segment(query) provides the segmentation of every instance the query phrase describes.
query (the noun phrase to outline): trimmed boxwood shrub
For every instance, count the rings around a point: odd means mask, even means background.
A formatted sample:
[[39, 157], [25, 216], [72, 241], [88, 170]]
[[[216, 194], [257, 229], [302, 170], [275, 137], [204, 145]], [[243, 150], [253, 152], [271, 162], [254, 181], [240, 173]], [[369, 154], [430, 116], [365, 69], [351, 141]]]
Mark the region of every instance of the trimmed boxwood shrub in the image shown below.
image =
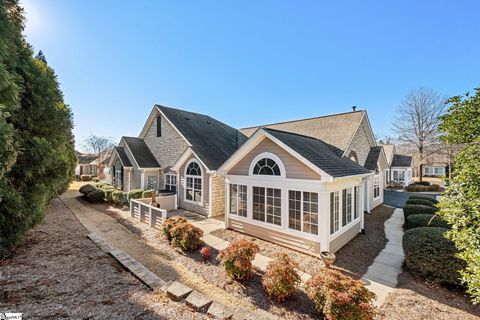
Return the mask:
[[406, 202], [407, 206], [408, 204], [415, 205], [424, 205], [434, 207], [435, 205], [436, 204], [432, 201], [425, 199], [418, 199], [412, 198], [414, 199], [408, 199]]
[[155, 190], [144, 190], [142, 193], [142, 198], [149, 198], [153, 195], [152, 194], [156, 192]]
[[86, 184], [88, 185], [85, 185], [79, 188], [79, 192], [85, 195], [86, 195], [91, 192], [97, 189], [96, 188], [96, 187], [90, 184]]
[[417, 194], [412, 194], [414, 195], [410, 195], [408, 199], [421, 199], [430, 201], [434, 203], [434, 204], [438, 204], [440, 202], [435, 198], [431, 197], [427, 195]]
[[417, 205], [407, 204], [403, 209], [405, 218], [413, 214], [435, 214], [438, 210], [438, 208], [422, 205]]
[[123, 201], [123, 192], [118, 190], [114, 190], [112, 193], [112, 202], [115, 204], [121, 204]]
[[453, 242], [445, 238], [444, 234], [448, 229], [436, 227], [420, 227], [408, 230], [404, 234], [402, 242], [405, 255], [405, 263], [408, 270], [413, 274], [441, 284], [456, 285], [460, 284], [460, 276], [459, 271], [466, 267], [463, 261], [455, 257], [457, 251]]
[[86, 199], [91, 203], [103, 202], [104, 200], [105, 194], [103, 190], [99, 189], [95, 189], [95, 190], [91, 192], [86, 195]]
[[130, 191], [129, 191], [128, 195], [128, 199], [138, 199], [142, 198], [142, 194], [144, 190], [142, 189], [134, 189]]
[[430, 182], [426, 181], [416, 181], [418, 182], [413, 183], [417, 185], [428, 186], [430, 185]]
[[109, 203], [112, 203], [113, 201], [112, 195], [115, 190], [116, 192], [116, 190], [112, 188], [113, 189], [103, 189], [105, 196], [105, 201]]
[[411, 214], [413, 215], [409, 215], [406, 219], [405, 225], [406, 229], [409, 229], [421, 227], [435, 227], [450, 228], [449, 224], [438, 216], [430, 214]]
[[440, 187], [438, 184], [434, 184], [427, 186], [415, 184], [409, 184], [405, 189], [406, 191], [411, 192], [430, 192], [437, 191], [441, 188]]

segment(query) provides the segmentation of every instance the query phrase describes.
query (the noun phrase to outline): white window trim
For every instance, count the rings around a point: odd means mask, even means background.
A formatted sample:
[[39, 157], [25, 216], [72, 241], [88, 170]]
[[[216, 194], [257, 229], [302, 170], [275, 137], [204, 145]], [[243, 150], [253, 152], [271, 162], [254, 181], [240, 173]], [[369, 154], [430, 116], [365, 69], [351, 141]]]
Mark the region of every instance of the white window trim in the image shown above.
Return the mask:
[[[380, 173], [373, 176], [373, 192], [374, 200], [376, 200], [380, 198], [381, 196], [381, 184]], [[378, 195], [379, 196], [375, 197], [375, 192], [376, 184], [375, 182], [377, 178], [378, 184]], [[405, 181], [405, 176], [404, 179]]]
[[[268, 152], [264, 152], [259, 154], [254, 158], [250, 164], [249, 171], [249, 175], [258, 177], [259, 176], [263, 178], [272, 179], [286, 178], [286, 172], [284, 164], [278, 156], [272, 153]], [[268, 175], [263, 175], [253, 174], [253, 171], [257, 162], [264, 158], [269, 158], [276, 162], [276, 163], [280, 170], [280, 176]]]
[[[175, 183], [176, 181], [175, 186], [178, 193], [178, 181], [176, 173], [170, 172], [169, 173], [165, 173], [164, 176], [164, 182], [163, 189], [166, 190], [168, 189], [166, 188], [167, 182], [167, 176], [171, 176], [175, 177]], [[172, 185], [171, 183], [168, 185]]]
[[[290, 220], [289, 212], [290, 209], [289, 204], [287, 208], [286, 207], [287, 213], [287, 217], [286, 226], [287, 230], [309, 235], [316, 236], [320, 235], [320, 194], [317, 192], [307, 191], [301, 190], [287, 189], [287, 201], [288, 205], [290, 201], [289, 194], [290, 191], [296, 192], [300, 192], [301, 193], [300, 202], [300, 222], [301, 230], [297, 230], [289, 227], [289, 218]], [[317, 234], [309, 233], [311, 232], [306, 232], [302, 229], [304, 229], [304, 192], [313, 193], [317, 194]]]
[[[196, 204], [202, 206], [203, 206], [204, 198], [204, 175], [202, 167], [200, 163], [195, 159], [190, 159], [186, 164], [184, 170], [184, 175], [185, 179], [184, 184], [184, 202], [192, 204]], [[201, 201], [197, 202], [193, 200], [188, 200], [186, 196], [187, 196], [187, 178], [199, 178], [200, 176], [201, 182], [201, 190], [200, 188], [201, 194]], [[192, 162], [194, 162], [199, 166], [201, 175], [199, 176], [187, 175], [187, 171], [188, 167]], [[178, 191], [178, 186], [177, 189]]]
[[[264, 215], [265, 219], [264, 221], [255, 219], [253, 217], [253, 207], [252, 210], [252, 220], [256, 222], [256, 221], [265, 223], [265, 224], [277, 226], [281, 227], [284, 223], [283, 219], [283, 195], [282, 197], [283, 192], [282, 188], [275, 187], [271, 187], [259, 185], [252, 185], [252, 207], [253, 205], [253, 195], [254, 197], [253, 188], [255, 187], [264, 189]], [[280, 190], [280, 225], [278, 225], [272, 222], [272, 223], [267, 222], [267, 189], [276, 189]], [[248, 186], [247, 188], [247, 200], [248, 198]], [[272, 216], [274, 216], [273, 213]], [[247, 204], [248, 206], [248, 201]]]
[[[355, 220], [354, 215], [354, 209], [355, 207], [353, 201], [354, 203], [354, 186], [350, 186], [352, 187], [343, 188], [339, 190], [334, 190], [330, 192], [333, 192], [338, 191], [339, 193], [339, 229], [333, 233], [329, 236], [330, 241], [332, 241], [344, 233], [348, 230], [354, 225], [361, 220], [362, 213], [360, 210], [359, 218], [358, 216]], [[344, 226], [342, 226], [343, 204], [343, 190], [346, 189], [350, 189], [352, 194], [351, 216], [352, 220]], [[360, 188], [360, 185], [356, 186]], [[330, 207], [330, 203], [328, 207], [329, 209]], [[330, 225], [328, 230], [330, 231]], [[330, 193], [329, 195], [329, 200], [330, 198]], [[329, 214], [330, 216], [330, 211]]]

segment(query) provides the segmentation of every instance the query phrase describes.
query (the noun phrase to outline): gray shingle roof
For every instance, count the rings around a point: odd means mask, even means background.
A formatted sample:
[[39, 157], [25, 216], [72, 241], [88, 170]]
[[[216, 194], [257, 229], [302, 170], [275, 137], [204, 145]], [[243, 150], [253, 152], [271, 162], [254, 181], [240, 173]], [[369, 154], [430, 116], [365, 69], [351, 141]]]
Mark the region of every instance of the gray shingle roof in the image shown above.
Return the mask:
[[142, 168], [159, 168], [160, 166], [158, 162], [146, 144], [143, 139], [131, 137], [122, 137], [131, 152], [133, 157], [141, 169]]
[[253, 127], [240, 129], [240, 131], [249, 137], [258, 129], [261, 127], [265, 127], [280, 130], [286, 132], [290, 132], [319, 139], [326, 143], [336, 147], [341, 150], [345, 151], [349, 143], [365, 113], [364, 109], [358, 111], [350, 112], [305, 119], [269, 124]]
[[365, 163], [364, 167], [369, 170], [375, 170], [377, 167], [378, 160], [381, 152], [382, 146], [378, 146], [370, 148], [370, 150], [366, 160]]
[[118, 155], [118, 156], [124, 167], [132, 167], [132, 165], [130, 161], [127, 156], [123, 147], [115, 147], [115, 150]]
[[411, 165], [412, 160], [412, 156], [396, 154], [394, 154], [391, 166], [394, 167], [410, 167]]
[[238, 130], [206, 115], [186, 111], [158, 105], [157, 106], [163, 113], [184, 136], [192, 146], [193, 150], [204, 164], [211, 170], [217, 170], [248, 138]]
[[357, 164], [353, 161], [347, 158], [339, 156], [338, 149], [318, 139], [293, 133], [286, 132], [268, 128], [263, 129], [287, 145], [309, 161], [332, 177], [341, 177], [369, 173], [369, 171], [363, 167]]

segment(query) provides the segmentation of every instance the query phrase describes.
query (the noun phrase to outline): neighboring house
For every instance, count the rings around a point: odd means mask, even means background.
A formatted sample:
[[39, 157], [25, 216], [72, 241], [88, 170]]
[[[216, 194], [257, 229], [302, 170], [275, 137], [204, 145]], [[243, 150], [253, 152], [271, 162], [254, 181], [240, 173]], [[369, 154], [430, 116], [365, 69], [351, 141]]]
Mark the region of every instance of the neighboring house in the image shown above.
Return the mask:
[[140, 188], [172, 191], [178, 194], [179, 207], [208, 216], [222, 215], [224, 211], [224, 179], [217, 174], [217, 170], [238, 148], [247, 139], [242, 133], [235, 129], [206, 115], [155, 105], [150, 114], [138, 138], [123, 137], [118, 146], [114, 148], [109, 164], [112, 171], [112, 182], [115, 187], [127, 191]]
[[444, 163], [435, 162], [430, 164], [423, 166], [423, 176], [430, 176], [435, 177], [446, 176], [448, 171], [448, 164]]
[[336, 251], [363, 230], [363, 221], [364, 211], [368, 211], [383, 202], [384, 171], [387, 163], [383, 149], [377, 147], [366, 111], [356, 111], [346, 113], [240, 129], [244, 134], [250, 137], [222, 166], [219, 170], [226, 180], [226, 227], [305, 252], [317, 255], [322, 251]]
[[97, 166], [97, 174], [99, 179], [103, 181], [111, 181], [110, 169], [108, 165], [113, 149], [108, 149], [101, 152], [96, 162]]
[[77, 179], [79, 179], [81, 175], [86, 174], [93, 175], [97, 175], [97, 167], [96, 163], [97, 155], [91, 154], [86, 154], [76, 151], [75, 151], [77, 159], [77, 164], [75, 170], [75, 175]]
[[381, 147], [384, 149], [388, 164], [388, 168], [385, 175], [385, 181], [386, 185], [398, 185], [404, 187], [412, 183], [413, 183], [413, 165], [412, 156], [410, 155], [397, 154], [396, 146], [393, 144], [385, 144]]

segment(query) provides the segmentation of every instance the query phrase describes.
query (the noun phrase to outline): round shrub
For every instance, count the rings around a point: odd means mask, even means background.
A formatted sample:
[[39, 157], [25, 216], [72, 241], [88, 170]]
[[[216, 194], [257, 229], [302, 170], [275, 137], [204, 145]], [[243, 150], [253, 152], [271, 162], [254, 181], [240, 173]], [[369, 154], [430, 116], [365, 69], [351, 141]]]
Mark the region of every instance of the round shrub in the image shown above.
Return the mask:
[[187, 221], [185, 218], [176, 216], [178, 217], [171, 217], [166, 219], [162, 225], [162, 232], [168, 241], [171, 242], [172, 239], [170, 231], [175, 225], [182, 223], [186, 223]]
[[285, 253], [279, 253], [275, 259], [268, 264], [266, 272], [262, 278], [262, 283], [265, 290], [269, 296], [279, 302], [283, 302], [295, 292], [297, 286], [301, 281], [300, 277], [297, 272], [298, 264]]
[[405, 255], [405, 263], [407, 268], [412, 274], [423, 277], [438, 283], [443, 284], [456, 285], [460, 284], [460, 277], [459, 270], [464, 269], [464, 262], [454, 256], [457, 252], [453, 242], [445, 238], [444, 234], [448, 229], [436, 227], [421, 227], [408, 230], [404, 234], [402, 242]]
[[428, 186], [430, 185], [430, 182], [426, 181], [416, 181], [418, 182], [413, 183], [417, 185]]
[[211, 248], [208, 246], [204, 246], [200, 251], [200, 253], [204, 261], [206, 261], [210, 260], [212, 255]]
[[413, 214], [435, 214], [438, 210], [438, 208], [422, 205], [414, 205], [408, 204], [403, 208], [405, 219], [410, 215]]
[[315, 305], [316, 310], [324, 315], [326, 319], [333, 320], [341, 320], [346, 319], [351, 320], [358, 319], [367, 320], [374, 319], [376, 313], [373, 301], [375, 298], [375, 294], [367, 289], [364, 285], [362, 281], [353, 279], [335, 270], [324, 268], [306, 282], [306, 290], [308, 295]]
[[91, 203], [103, 202], [104, 200], [105, 195], [103, 190], [99, 189], [97, 189], [91, 192], [86, 195], [86, 199]]
[[408, 204], [415, 205], [424, 205], [434, 207], [435, 205], [436, 204], [432, 201], [425, 199], [418, 199], [412, 198], [414, 199], [408, 199], [406, 202], [407, 206]]
[[450, 228], [449, 224], [438, 216], [430, 214], [411, 214], [413, 215], [409, 215], [406, 219], [406, 224], [405, 222], [406, 229], [411, 229], [421, 227], [433, 227]]
[[259, 251], [259, 247], [255, 244], [249, 241], [245, 240], [237, 240], [230, 243], [228, 247], [221, 251], [220, 252], [218, 257], [224, 266], [226, 272], [231, 278], [239, 280], [246, 280], [252, 277], [253, 271], [252, 262], [254, 258], [256, 253]]
[[427, 200], [435, 204], [438, 204], [439, 202], [438, 200], [434, 198], [427, 195], [417, 194], [412, 194], [414, 195], [410, 195], [408, 199], [420, 199]]
[[112, 193], [112, 202], [115, 204], [122, 204], [123, 202], [123, 192], [118, 190], [114, 190]]
[[192, 251], [198, 248], [198, 246], [202, 244], [201, 238], [203, 235], [203, 231], [200, 229], [187, 222], [177, 223], [169, 230], [170, 236], [170, 241], [171, 245], [181, 248], [184, 251]]
[[91, 192], [97, 189], [96, 188], [96, 187], [90, 184], [86, 184], [88, 185], [85, 185], [79, 188], [79, 192], [85, 195], [86, 195]]
[[128, 199], [138, 199], [142, 198], [142, 194], [144, 190], [142, 189], [134, 189], [128, 192]]
[[101, 189], [104, 191], [105, 197], [105, 201], [110, 203], [114, 202], [113, 201], [112, 195], [115, 190], [115, 189], [111, 188], [113, 189]]
[[151, 195], [157, 192], [154, 190], [144, 190], [142, 193], [142, 198], [150, 198], [153, 196]]

